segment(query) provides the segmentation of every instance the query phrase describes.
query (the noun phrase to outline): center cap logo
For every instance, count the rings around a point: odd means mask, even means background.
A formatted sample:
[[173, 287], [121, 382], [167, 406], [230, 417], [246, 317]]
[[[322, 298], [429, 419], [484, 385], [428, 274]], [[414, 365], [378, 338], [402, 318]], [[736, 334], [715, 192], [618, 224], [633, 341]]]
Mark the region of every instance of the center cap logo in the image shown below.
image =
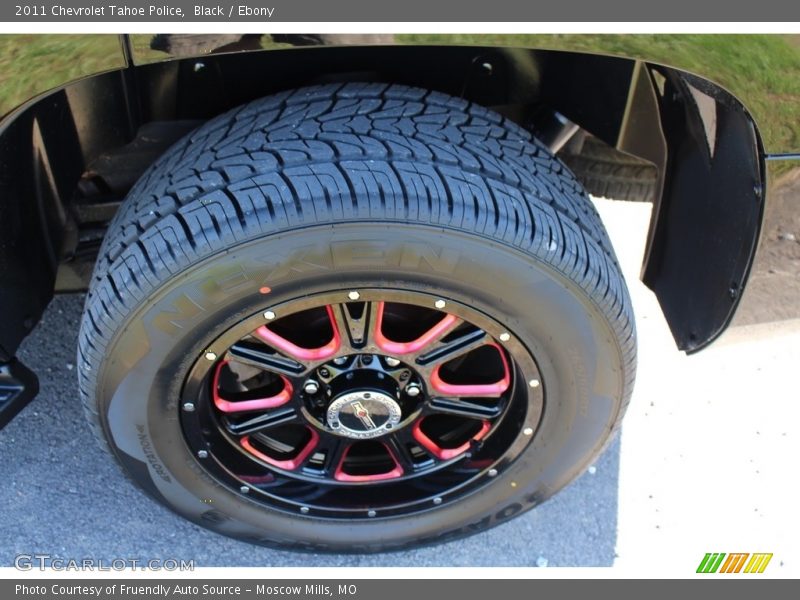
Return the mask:
[[350, 406], [352, 408], [355, 415], [362, 423], [366, 429], [375, 429], [377, 426], [372, 419], [367, 408], [358, 400], [351, 403]]
[[395, 400], [386, 394], [374, 391], [355, 391], [340, 396], [329, 405], [327, 412], [327, 423], [334, 431], [343, 436], [358, 439], [368, 439], [382, 435], [393, 429], [401, 420], [401, 409]]

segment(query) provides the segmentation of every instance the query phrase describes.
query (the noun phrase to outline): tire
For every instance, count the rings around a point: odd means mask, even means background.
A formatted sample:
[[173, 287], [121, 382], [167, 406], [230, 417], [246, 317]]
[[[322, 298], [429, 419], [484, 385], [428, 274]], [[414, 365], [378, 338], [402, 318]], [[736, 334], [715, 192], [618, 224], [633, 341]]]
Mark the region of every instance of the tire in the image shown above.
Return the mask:
[[650, 202], [654, 201], [657, 178], [657, 171], [653, 164], [617, 150], [594, 137], [590, 136], [585, 139], [579, 152], [575, 153], [566, 152], [561, 155], [561, 159], [572, 171], [585, 188], [587, 192], [595, 196], [627, 201]]
[[[604, 448], [619, 425], [632, 390], [635, 368], [635, 331], [629, 295], [597, 211], [571, 173], [527, 132], [488, 109], [436, 92], [385, 84], [337, 84], [299, 89], [260, 99], [209, 121], [162, 156], [135, 185], [108, 229], [88, 294], [79, 337], [80, 390], [87, 416], [100, 442], [118, 459], [127, 475], [154, 498], [187, 519], [219, 533], [259, 544], [308, 551], [361, 552], [396, 550], [454, 539], [484, 530], [538, 505], [578, 476]], [[470, 430], [463, 447], [432, 455], [423, 453], [419, 478], [411, 478], [412, 467], [399, 468], [397, 481], [342, 484], [350, 456], [343, 454], [334, 481], [325, 479], [325, 500], [308, 508], [281, 487], [301, 459], [264, 464], [228, 447], [216, 428], [232, 415], [216, 413], [223, 383], [202, 378], [233, 368], [218, 361], [254, 339], [248, 332], [287, 312], [303, 336], [305, 305], [328, 310], [331, 329], [339, 332], [333, 315], [394, 308], [396, 322], [417, 325], [434, 306], [470, 335], [477, 330], [487, 344], [446, 364], [454, 372], [473, 360], [471, 352], [492, 352], [506, 383], [484, 401], [495, 412], [484, 440]], [[401, 490], [411, 498], [404, 506], [387, 496], [375, 511], [351, 498], [383, 498], [383, 489]], [[423, 391], [412, 410], [433, 402], [432, 380], [421, 374]], [[457, 472], [468, 483], [453, 492], [444, 482]], [[311, 402], [314, 387], [292, 388], [280, 387]], [[446, 492], [421, 501], [422, 482]], [[409, 402], [410, 383], [391, 392]], [[247, 471], [247, 477], [227, 468], [226, 457]], [[310, 445], [310, 461], [330, 458]], [[364, 434], [374, 435], [376, 426], [362, 419]], [[460, 339], [454, 331], [433, 344]], [[471, 382], [460, 394], [479, 394]], [[316, 434], [309, 425], [300, 436]]]

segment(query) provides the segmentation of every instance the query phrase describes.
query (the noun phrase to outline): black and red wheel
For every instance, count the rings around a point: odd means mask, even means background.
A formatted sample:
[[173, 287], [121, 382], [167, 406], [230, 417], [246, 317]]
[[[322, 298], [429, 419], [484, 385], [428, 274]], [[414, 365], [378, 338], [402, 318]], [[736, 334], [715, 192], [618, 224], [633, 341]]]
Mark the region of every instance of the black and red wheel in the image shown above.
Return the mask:
[[433, 92], [383, 84], [336, 84], [288, 92], [257, 101], [210, 121], [164, 155], [134, 188], [108, 231], [87, 303], [80, 339], [80, 385], [88, 415], [99, 436], [138, 484], [177, 513], [215, 531], [258, 543], [327, 551], [389, 550], [446, 540], [480, 531], [537, 505], [573, 479], [595, 458], [618, 425], [631, 390], [635, 364], [635, 343], [629, 299], [602, 223], [570, 173], [523, 130], [486, 109]]
[[190, 370], [182, 399], [182, 427], [191, 450], [220, 481], [268, 505], [319, 517], [354, 519], [409, 514], [464, 497], [500, 466], [514, 461], [530, 443], [541, 416], [543, 393], [539, 371], [530, 353], [500, 325], [464, 305], [424, 293], [382, 289], [363, 289], [312, 296], [280, 305], [242, 321], [211, 344]]

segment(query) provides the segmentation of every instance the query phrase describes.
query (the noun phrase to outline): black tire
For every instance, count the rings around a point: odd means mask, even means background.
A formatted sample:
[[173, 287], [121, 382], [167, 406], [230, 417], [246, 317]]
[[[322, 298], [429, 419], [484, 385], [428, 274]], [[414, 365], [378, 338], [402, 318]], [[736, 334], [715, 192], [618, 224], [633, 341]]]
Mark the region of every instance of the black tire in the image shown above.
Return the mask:
[[585, 139], [579, 152], [570, 152], [569, 147], [559, 156], [583, 185], [587, 192], [595, 196], [627, 201], [650, 202], [654, 201], [657, 178], [657, 171], [653, 164], [617, 150], [594, 137], [590, 136]]
[[[318, 551], [385, 551], [433, 543], [479, 532], [536, 506], [578, 476], [604, 448], [619, 425], [632, 390], [635, 368], [635, 333], [631, 305], [623, 278], [600, 218], [574, 176], [526, 131], [487, 109], [456, 98], [419, 89], [383, 84], [337, 84], [299, 89], [260, 99], [209, 121], [162, 156], [133, 188], [108, 230], [87, 299], [79, 340], [80, 390], [88, 418], [97, 435], [138, 485], [178, 514], [214, 531], [260, 544]], [[485, 485], [460, 500], [407, 516], [341, 521], [273, 509], [227, 487], [209, 474], [184, 441], [179, 416], [181, 387], [193, 363], [225, 329], [282, 301], [355, 288], [396, 288], [448, 298], [499, 322], [536, 358], [546, 396], [541, 420], [526, 452]]]

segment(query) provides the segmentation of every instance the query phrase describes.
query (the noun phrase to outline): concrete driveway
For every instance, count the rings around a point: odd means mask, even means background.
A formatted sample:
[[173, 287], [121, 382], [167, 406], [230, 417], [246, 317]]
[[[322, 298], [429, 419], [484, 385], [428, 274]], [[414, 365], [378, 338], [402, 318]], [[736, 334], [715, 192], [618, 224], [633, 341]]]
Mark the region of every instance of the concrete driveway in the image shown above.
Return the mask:
[[766, 572], [786, 576], [798, 570], [797, 520], [791, 480], [800, 452], [798, 433], [800, 356], [800, 319], [735, 328], [709, 350], [689, 359], [676, 350], [653, 295], [637, 281], [650, 205], [596, 200], [626, 271], [636, 310], [640, 344], [640, 368], [635, 394], [621, 435], [589, 471], [548, 503], [507, 524], [466, 540], [422, 550], [385, 555], [333, 556], [295, 554], [254, 547], [206, 532], [152, 502], [130, 484], [98, 448], [83, 421], [76, 387], [74, 348], [83, 297], [57, 297], [21, 353], [22, 359], [39, 372], [42, 382], [41, 396], [0, 434], [0, 475], [0, 564], [11, 565], [17, 553], [44, 552], [67, 558], [193, 558], [198, 566], [616, 566], [621, 574], [679, 576], [692, 575], [705, 552], [771, 552], [776, 555]]

